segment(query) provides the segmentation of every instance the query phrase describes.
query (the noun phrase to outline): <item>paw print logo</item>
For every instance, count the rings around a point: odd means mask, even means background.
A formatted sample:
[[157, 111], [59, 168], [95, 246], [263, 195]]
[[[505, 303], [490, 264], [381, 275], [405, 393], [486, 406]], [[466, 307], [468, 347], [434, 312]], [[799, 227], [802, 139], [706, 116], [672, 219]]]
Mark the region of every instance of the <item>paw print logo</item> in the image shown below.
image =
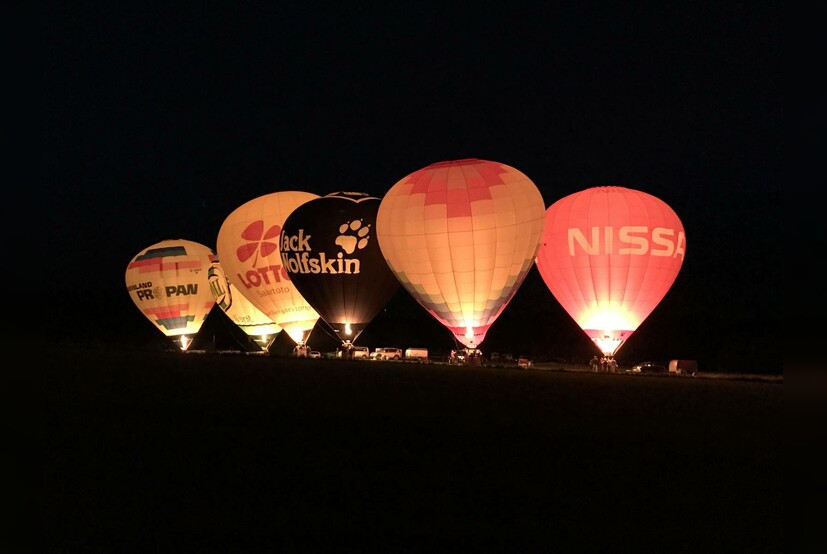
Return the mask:
[[258, 220], [251, 223], [241, 234], [241, 238], [248, 242], [242, 245], [238, 248], [236, 253], [239, 261], [245, 262], [255, 255], [251, 266], [255, 267], [258, 260], [258, 255], [266, 257], [278, 250], [278, 238], [281, 232], [281, 227], [275, 224], [265, 231], [263, 220]]
[[365, 248], [369, 241], [370, 225], [363, 225], [363, 220], [356, 220], [340, 225], [339, 230], [340, 235], [335, 239], [335, 244], [339, 246], [348, 254], [352, 254], [355, 250]]

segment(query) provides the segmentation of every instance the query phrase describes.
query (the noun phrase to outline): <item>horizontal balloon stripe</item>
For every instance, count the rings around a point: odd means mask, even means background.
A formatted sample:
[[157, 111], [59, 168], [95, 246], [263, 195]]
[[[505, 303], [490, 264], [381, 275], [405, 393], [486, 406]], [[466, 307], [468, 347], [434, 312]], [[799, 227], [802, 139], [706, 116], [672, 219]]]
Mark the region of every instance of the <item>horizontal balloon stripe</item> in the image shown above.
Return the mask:
[[247, 323], [244, 321], [238, 321], [234, 320], [234, 323], [240, 327], [246, 334], [255, 337], [265, 335], [273, 335], [278, 333], [281, 331], [281, 327], [273, 323], [253, 324]]
[[190, 308], [189, 303], [167, 306], [146, 308], [142, 310], [148, 317], [167, 318], [176, 317], [180, 316], [182, 312], [187, 312]]
[[157, 321], [158, 325], [163, 327], [168, 330], [174, 330], [186, 328], [188, 324], [194, 321], [194, 316], [180, 316], [182, 317], [168, 318], [158, 319]]
[[[461, 301], [457, 297], [446, 298], [439, 292], [430, 295], [420, 287], [410, 283], [407, 276], [399, 274], [399, 279], [404, 288], [410, 292], [427, 309], [437, 314], [444, 323], [456, 326], [462, 326], [469, 320], [475, 322], [479, 325], [491, 324], [516, 291], [512, 281], [508, 287], [492, 298], [483, 297], [470, 301]], [[457, 309], [461, 304], [464, 309]]]
[[200, 260], [182, 261], [166, 261], [166, 259], [149, 259], [151, 260], [137, 261], [133, 262], [128, 265], [128, 269], [134, 269], [142, 274], [159, 271], [202, 269], [203, 266]]
[[169, 246], [171, 247], [166, 247], [147, 250], [145, 253], [135, 258], [139, 261], [144, 260], [161, 258], [166, 257], [183, 256], [188, 255], [184, 246]]

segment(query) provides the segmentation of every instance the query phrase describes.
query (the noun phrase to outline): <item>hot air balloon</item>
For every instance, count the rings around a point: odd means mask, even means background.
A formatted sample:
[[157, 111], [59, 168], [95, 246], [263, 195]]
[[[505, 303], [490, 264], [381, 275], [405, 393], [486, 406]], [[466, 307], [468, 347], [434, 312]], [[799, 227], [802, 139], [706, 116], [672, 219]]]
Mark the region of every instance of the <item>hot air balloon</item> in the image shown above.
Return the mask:
[[259, 346], [266, 352], [275, 337], [282, 329], [256, 307], [243, 295], [239, 293], [227, 279], [219, 260], [215, 257], [208, 272], [210, 289], [216, 303], [232, 321]]
[[386, 262], [375, 236], [377, 213], [381, 200], [365, 193], [337, 192], [309, 201], [295, 209], [287, 218], [282, 228], [281, 239], [282, 265], [286, 268], [295, 286], [342, 342], [346, 351], [396, 292], [400, 284]]
[[541, 193], [533, 182], [519, 170], [498, 162], [474, 159], [434, 163], [401, 179], [386, 193], [380, 205], [377, 218], [377, 237], [382, 251], [390, 267], [406, 290], [433, 316], [453, 333], [454, 337], [469, 350], [476, 350], [485, 337], [486, 333], [505, 308], [524, 280], [535, 259], [544, 224], [545, 206]]
[[186, 350], [215, 304], [208, 282], [208, 272], [215, 253], [203, 244], [181, 239], [161, 241], [139, 252], [128, 264], [125, 276], [127, 291], [139, 310], [167, 337], [177, 338], [181, 349]]
[[546, 225], [536, 264], [539, 272], [553, 296], [591, 339], [605, 356], [613, 357], [620, 347], [657, 306], [675, 281], [685, 256], [686, 240], [683, 225], [674, 211], [663, 201], [645, 192], [617, 186], [601, 186], [587, 189], [565, 197], [552, 204], [546, 212]]
[[298, 191], [280, 191], [257, 197], [236, 208], [224, 221], [219, 231], [217, 241], [217, 252], [228, 281], [257, 308], [289, 334], [292, 339], [300, 345], [304, 344], [319, 318], [319, 314], [314, 310], [294, 286], [286, 270], [282, 265], [278, 242], [282, 225], [289, 214], [300, 205], [319, 196], [311, 193]]

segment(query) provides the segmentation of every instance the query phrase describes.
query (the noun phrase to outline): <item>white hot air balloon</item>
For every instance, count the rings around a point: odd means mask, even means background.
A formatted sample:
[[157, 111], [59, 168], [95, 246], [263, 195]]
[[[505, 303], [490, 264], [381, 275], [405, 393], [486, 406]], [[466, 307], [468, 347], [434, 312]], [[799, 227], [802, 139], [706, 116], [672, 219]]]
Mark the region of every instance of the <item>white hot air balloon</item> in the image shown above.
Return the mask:
[[315, 194], [298, 191], [280, 191], [254, 198], [235, 209], [224, 221], [219, 231], [217, 241], [217, 252], [228, 281], [257, 308], [289, 334], [296, 343], [304, 344], [319, 318], [318, 314], [297, 290], [282, 264], [279, 239], [283, 224], [295, 208], [319, 196]]

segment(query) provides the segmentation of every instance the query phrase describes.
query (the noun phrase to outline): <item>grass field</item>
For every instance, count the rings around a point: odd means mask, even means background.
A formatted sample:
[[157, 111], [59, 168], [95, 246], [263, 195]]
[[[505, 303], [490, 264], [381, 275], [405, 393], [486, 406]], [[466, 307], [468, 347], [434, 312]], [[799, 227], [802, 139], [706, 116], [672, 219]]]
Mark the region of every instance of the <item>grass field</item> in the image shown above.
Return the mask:
[[575, 552], [782, 552], [781, 381], [594, 374], [586, 372], [303, 359], [234, 355], [55, 349], [44, 353], [46, 406], [45, 461], [45, 552], [66, 552], [432, 551]]

